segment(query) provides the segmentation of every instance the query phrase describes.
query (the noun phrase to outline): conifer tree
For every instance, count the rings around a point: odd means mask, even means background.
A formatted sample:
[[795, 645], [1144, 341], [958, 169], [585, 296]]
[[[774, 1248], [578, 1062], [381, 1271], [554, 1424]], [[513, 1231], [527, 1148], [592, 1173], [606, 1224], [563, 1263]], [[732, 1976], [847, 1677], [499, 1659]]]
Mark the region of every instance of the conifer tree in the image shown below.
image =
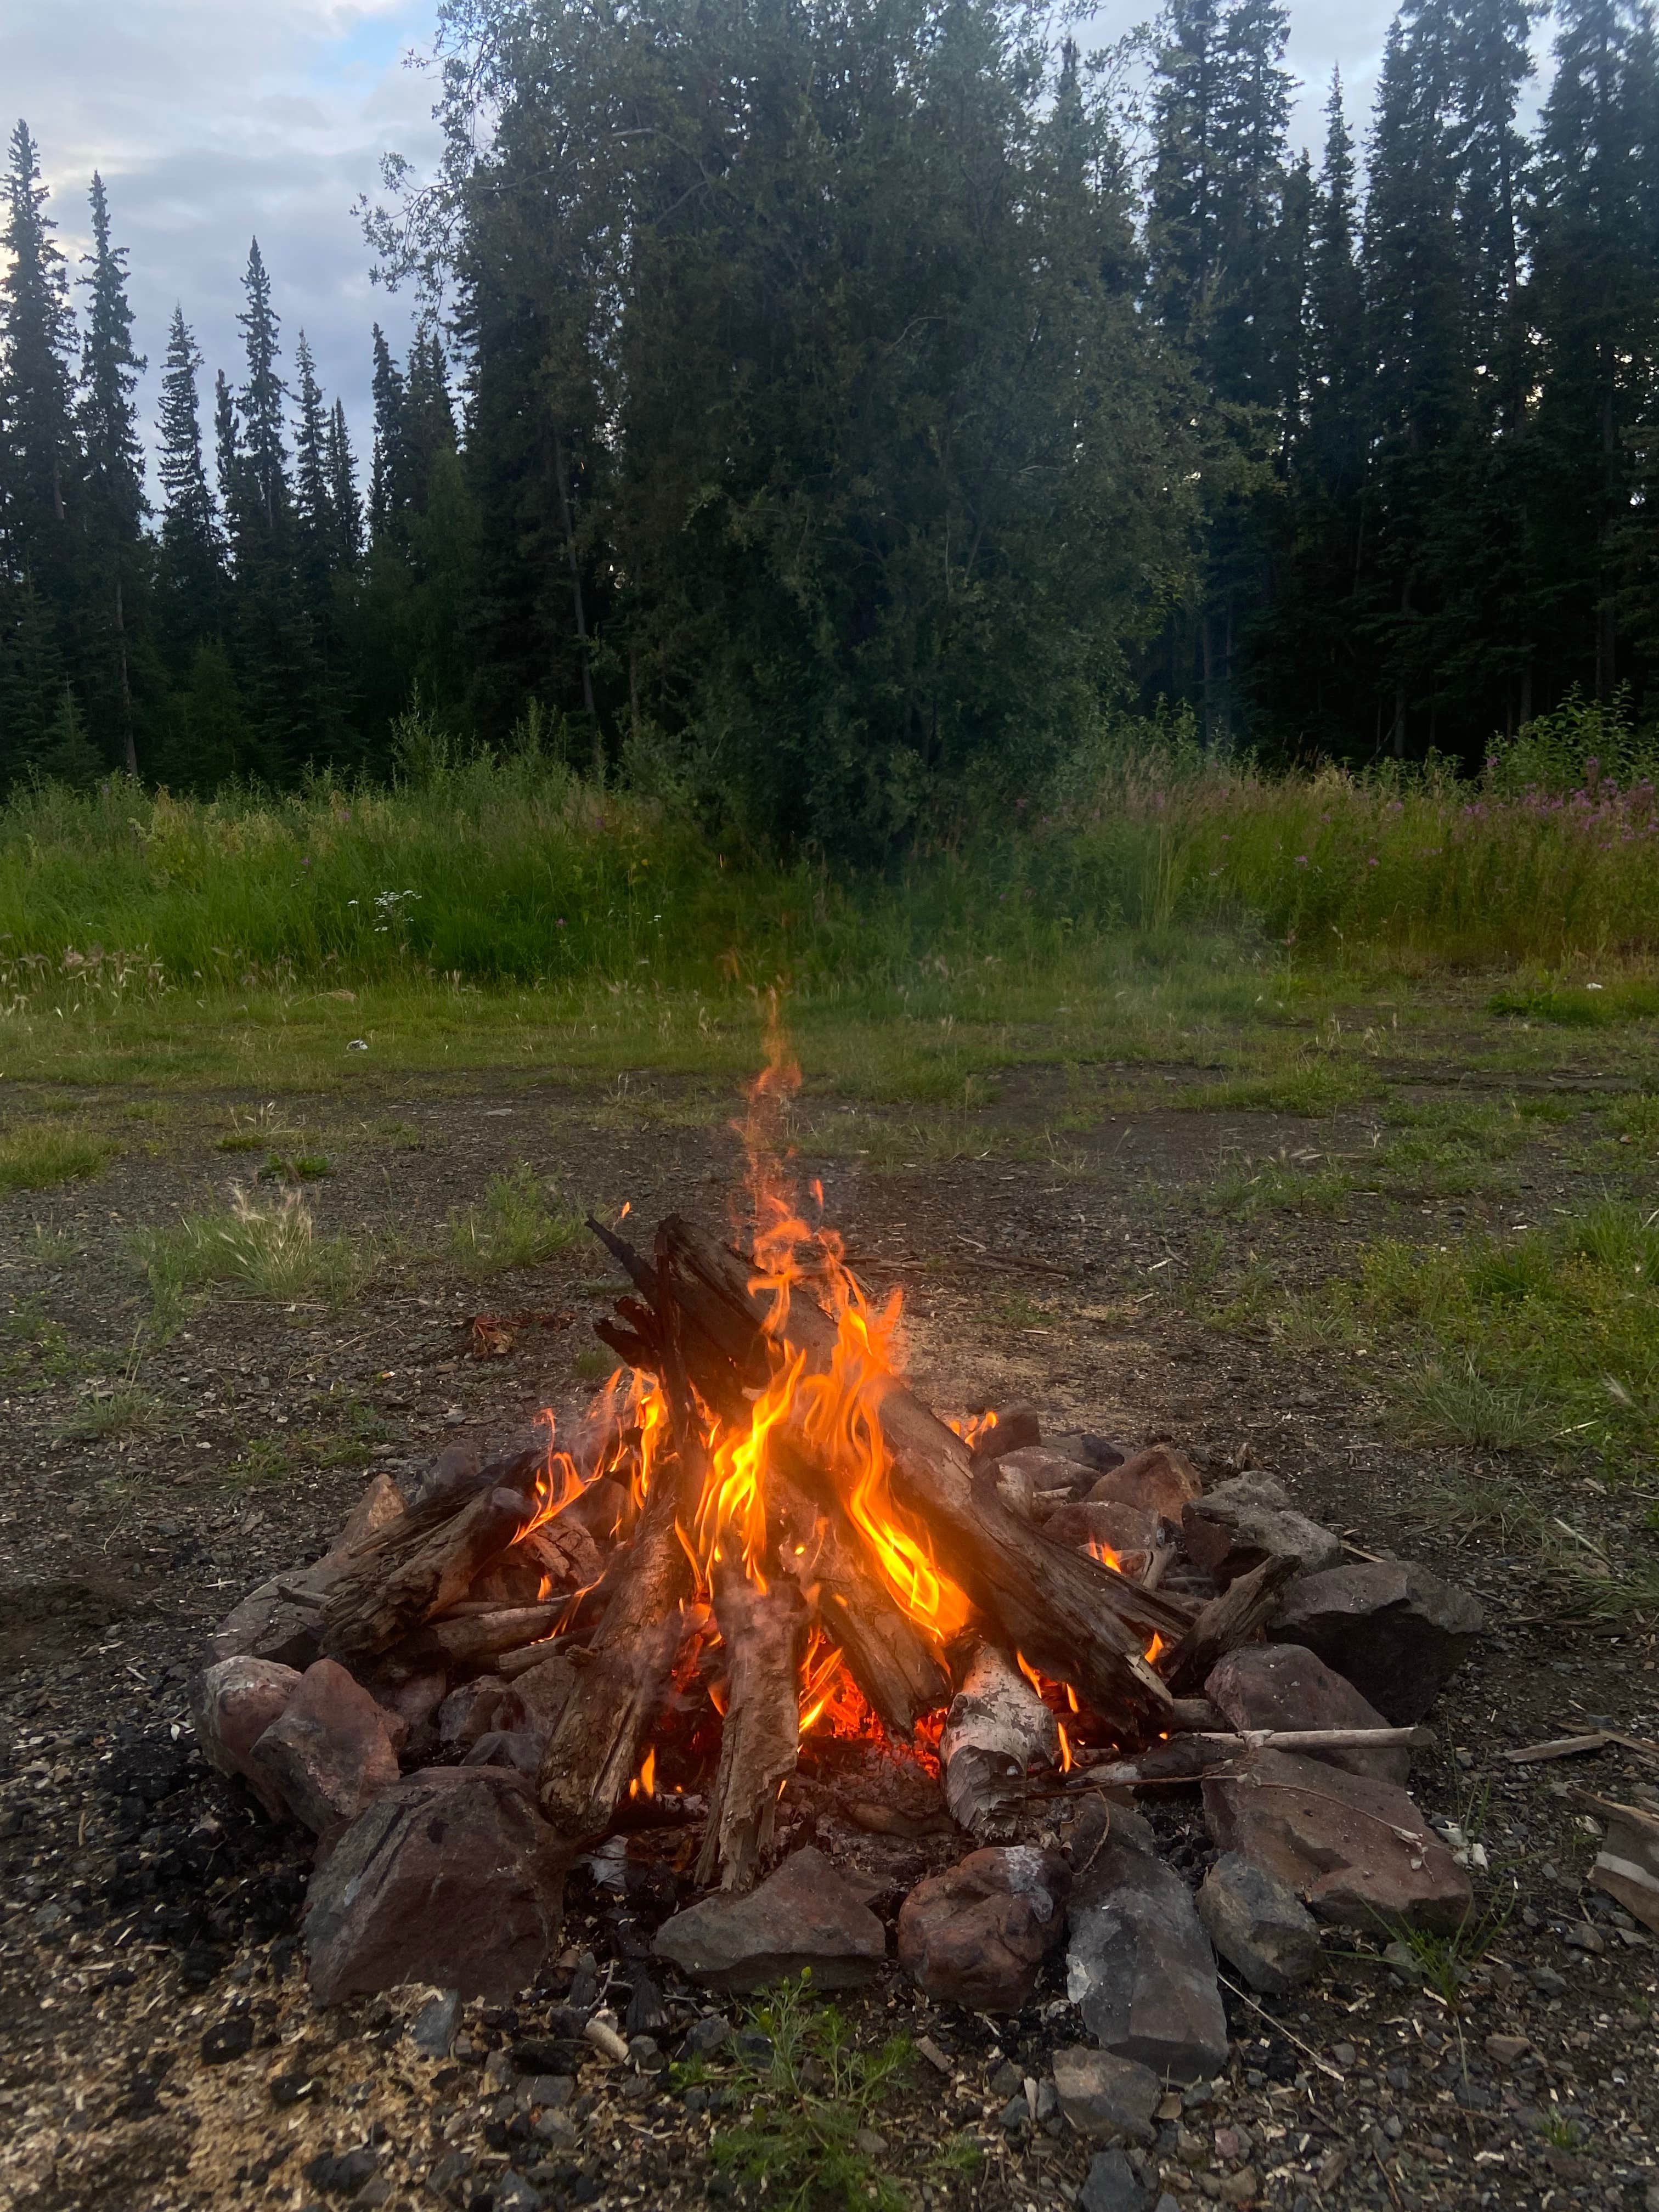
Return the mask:
[[75, 613], [75, 532], [79, 521], [80, 458], [73, 413], [71, 358], [74, 329], [65, 268], [40, 179], [38, 150], [26, 124], [21, 120], [11, 135], [4, 185], [4, 223], [0, 237], [9, 261], [0, 282], [0, 376], [4, 380], [0, 418], [5, 437], [0, 473], [6, 563], [12, 574], [30, 577], [52, 622], [69, 629]]
[[274, 540], [285, 531], [291, 503], [283, 405], [288, 391], [280, 376], [279, 321], [272, 305], [270, 281], [256, 237], [252, 242], [244, 280], [245, 306], [236, 319], [244, 336], [247, 378], [237, 396], [241, 453], [252, 510], [266, 534]]
[[131, 340], [132, 317], [126, 295], [126, 249], [113, 247], [106, 196], [100, 175], [94, 173], [90, 195], [94, 247], [82, 283], [91, 296], [82, 363], [79, 422], [84, 481], [84, 546], [88, 605], [82, 609], [94, 665], [85, 671], [98, 719], [112, 708], [118, 726], [125, 768], [131, 775], [137, 773], [131, 678], [131, 633], [141, 596], [141, 527], [147, 511], [134, 394], [144, 360], [134, 353]]
[[217, 630], [222, 609], [223, 550], [216, 503], [204, 466], [198, 379], [203, 362], [180, 306], [176, 307], [170, 327], [157, 416], [158, 471], [163, 493], [161, 534], [162, 570], [168, 630], [175, 642], [191, 644]]
[[404, 380], [379, 323], [373, 327], [373, 393], [374, 423], [368, 514], [371, 534], [378, 543], [395, 531], [406, 501], [407, 468], [405, 439]]
[[328, 428], [326, 464], [331, 515], [334, 537], [331, 559], [336, 568], [349, 572], [357, 568], [363, 550], [363, 526], [362, 503], [357, 487], [356, 465], [343, 403], [337, 398], [331, 411]]

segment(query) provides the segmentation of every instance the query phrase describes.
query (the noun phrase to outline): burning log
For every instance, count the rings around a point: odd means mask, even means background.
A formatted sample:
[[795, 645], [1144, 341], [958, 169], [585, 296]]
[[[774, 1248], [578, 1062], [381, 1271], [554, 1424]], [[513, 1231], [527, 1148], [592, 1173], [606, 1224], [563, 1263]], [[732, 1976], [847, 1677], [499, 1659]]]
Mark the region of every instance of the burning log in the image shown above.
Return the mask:
[[[1056, 1543], [1008, 1511], [997, 1495], [994, 1468], [973, 1474], [968, 1446], [895, 1378], [886, 1378], [876, 1416], [892, 1466], [894, 1493], [924, 1528], [939, 1565], [1006, 1637], [1047, 1673], [1072, 1682], [1131, 1740], [1164, 1733], [1170, 1691], [1142, 1656], [1152, 1636], [1181, 1638], [1189, 1627], [1190, 1610], [1163, 1593], [1145, 1589], [1088, 1555]], [[607, 1231], [605, 1243], [679, 1319], [688, 1370], [704, 1400], [718, 1407], [745, 1408], [744, 1390], [768, 1380], [773, 1350], [763, 1327], [769, 1315], [744, 1261], [676, 1217], [659, 1231], [657, 1266], [653, 1269]], [[831, 1372], [836, 1353], [836, 1324], [796, 1289], [775, 1340], [818, 1376]], [[782, 1431], [811, 1453], [799, 1414], [792, 1410]]]
[[1018, 1816], [1027, 1799], [1027, 1769], [1036, 1762], [1054, 1767], [1061, 1756], [1059, 1729], [1055, 1717], [1012, 1657], [993, 1644], [982, 1641], [973, 1652], [949, 1711], [939, 1743], [946, 1801], [951, 1817], [981, 1843], [1005, 1840], [1017, 1832]]
[[728, 1660], [729, 1700], [723, 1721], [720, 1753], [706, 1832], [696, 1870], [699, 1884], [710, 1881], [718, 1868], [722, 1889], [747, 1889], [754, 1881], [758, 1863], [770, 1849], [781, 1786], [797, 1768], [799, 1741], [799, 1687], [809, 1619], [806, 1601], [794, 1581], [781, 1578], [763, 1589], [750, 1579], [740, 1562], [729, 1558], [716, 1562], [713, 1577], [714, 1612]]
[[[919, 1721], [949, 1701], [950, 1676], [932, 1645], [909, 1619], [863, 1555], [857, 1536], [825, 1480], [813, 1480], [810, 1494], [775, 1469], [775, 1495], [792, 1537], [782, 1547], [781, 1565], [794, 1577], [827, 1635], [839, 1649], [854, 1682], [890, 1735], [900, 1741], [910, 1739]], [[778, 1455], [793, 1460], [784, 1447]]]
[[447, 1492], [404, 1512], [356, 1554], [326, 1589], [323, 1602], [320, 1643], [324, 1655], [347, 1662], [375, 1657], [465, 1597], [477, 1574], [513, 1544], [534, 1515], [536, 1489], [546, 1464], [545, 1449], [526, 1450], [483, 1472], [478, 1486], [461, 1492]]
[[1253, 1638], [1278, 1613], [1281, 1589], [1300, 1571], [1300, 1561], [1290, 1555], [1274, 1555], [1231, 1583], [1227, 1589], [1205, 1607], [1183, 1636], [1159, 1662], [1170, 1689], [1180, 1694], [1200, 1690], [1214, 1666], [1230, 1651]]
[[551, 1634], [564, 1607], [562, 1603], [471, 1613], [432, 1620], [386, 1655], [386, 1664], [416, 1673], [435, 1664], [449, 1668], [483, 1668], [501, 1656], [541, 1642]]

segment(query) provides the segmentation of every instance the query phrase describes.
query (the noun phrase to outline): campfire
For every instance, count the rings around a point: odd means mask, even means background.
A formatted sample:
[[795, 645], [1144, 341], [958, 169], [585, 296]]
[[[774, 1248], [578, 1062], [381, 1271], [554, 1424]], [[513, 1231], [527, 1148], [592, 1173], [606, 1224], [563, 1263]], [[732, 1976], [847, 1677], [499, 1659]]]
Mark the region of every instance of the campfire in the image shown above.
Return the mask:
[[[1181, 1451], [1082, 1434], [1046, 1437], [1030, 1408], [942, 1419], [906, 1381], [901, 1291], [872, 1297], [824, 1218], [821, 1188], [797, 1204], [785, 1136], [797, 1073], [780, 1042], [748, 1102], [744, 1218], [725, 1238], [673, 1215], [643, 1245], [629, 1220], [590, 1224], [631, 1285], [596, 1329], [621, 1364], [570, 1437], [547, 1415], [533, 1444], [484, 1467], [453, 1452], [402, 1486], [381, 1475], [325, 1559], [253, 1594], [220, 1628], [197, 1686], [198, 1731], [209, 1759], [318, 1832], [321, 1868], [307, 1920], [315, 1984], [335, 1993], [412, 1978], [511, 1988], [522, 1958], [481, 1963], [442, 1919], [452, 1895], [485, 1948], [498, 1939], [465, 1874], [423, 1857], [444, 1825], [420, 1820], [471, 1768], [507, 1769], [469, 1798], [484, 1850], [526, 1869], [519, 1891], [543, 1948], [557, 1931], [557, 1880], [622, 1832], [677, 1830], [676, 1882], [739, 1900], [764, 1881], [814, 1788], [854, 1829], [908, 1838], [962, 1832], [982, 1856], [1054, 1831], [1054, 1804], [1085, 1789], [1202, 1783], [1212, 1834], [1328, 1916], [1364, 1927], [1383, 1904], [1443, 1926], [1468, 1908], [1468, 1881], [1400, 1788], [1428, 1702], [1480, 1631], [1479, 1607], [1418, 1568], [1362, 1557], [1358, 1565], [1269, 1479], [1237, 1470], [1207, 1492]], [[386, 1889], [375, 1929], [343, 1966], [319, 1963], [366, 1885]], [[1219, 1933], [1261, 1908], [1249, 1881], [1204, 1923], [1230, 1958], [1267, 1940]], [[1012, 1864], [955, 1872], [993, 1899], [1030, 1887]], [[1054, 1906], [1007, 1988], [1023, 1988], [1066, 1920]], [[1183, 1885], [1157, 1911], [1209, 1958]], [[1074, 1994], [1098, 1980], [1073, 1899]], [[1306, 1954], [1313, 1926], [1295, 1895], [1273, 1905]], [[1184, 2057], [1147, 2052], [1154, 2064], [1208, 2063], [1219, 2010]]]

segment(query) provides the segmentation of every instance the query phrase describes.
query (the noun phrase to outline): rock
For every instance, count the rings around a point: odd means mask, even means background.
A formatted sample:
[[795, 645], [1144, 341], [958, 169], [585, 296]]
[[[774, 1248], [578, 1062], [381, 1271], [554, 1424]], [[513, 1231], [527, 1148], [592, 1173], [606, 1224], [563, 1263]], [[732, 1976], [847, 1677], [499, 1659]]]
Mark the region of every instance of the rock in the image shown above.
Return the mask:
[[1281, 1996], [1309, 1981], [1319, 1964], [1318, 1928], [1295, 1893], [1279, 1877], [1236, 1852], [1226, 1852], [1209, 1869], [1197, 1894], [1198, 1912], [1217, 1952], [1239, 1970], [1254, 1990]]
[[202, 1645], [201, 1662], [204, 1668], [234, 1656], [262, 1658], [302, 1671], [318, 1658], [321, 1597], [336, 1569], [330, 1558], [309, 1566], [292, 1568], [261, 1584], [233, 1607]]
[[884, 1931], [858, 1889], [814, 1846], [794, 1851], [750, 1894], [714, 1894], [671, 1917], [657, 1933], [654, 1951], [702, 1986], [736, 1990], [753, 1989], [811, 1967], [815, 1987], [849, 1987], [869, 1979], [885, 1957]]
[[1563, 1940], [1569, 1948], [1595, 1956], [1602, 1955], [1606, 1950], [1606, 1941], [1600, 1932], [1587, 1923], [1577, 1923], [1569, 1925], [1565, 1932]]
[[731, 2039], [732, 2032], [729, 2023], [718, 2014], [701, 2016], [691, 2024], [684, 2037], [684, 2049], [690, 2055], [707, 2057], [723, 2047]]
[[1200, 1496], [1201, 1486], [1196, 1471], [1185, 1455], [1166, 1445], [1155, 1445], [1121, 1459], [1115, 1466], [1104, 1468], [1088, 1492], [1088, 1502], [1125, 1504], [1179, 1525], [1188, 1504]]
[[433, 2058], [447, 2058], [455, 2035], [460, 2008], [460, 1992], [455, 1989], [442, 1990], [422, 2003], [410, 2025], [409, 2033], [416, 2048]]
[[246, 2055], [252, 2047], [254, 2024], [246, 2015], [233, 2015], [208, 2028], [202, 2037], [200, 2049], [204, 2062], [210, 2065], [220, 2064]]
[[1143, 2212], [1148, 2202], [1147, 2193], [1138, 2179], [1125, 2154], [1120, 2150], [1110, 2150], [1094, 2155], [1077, 2201], [1084, 2212]]
[[[1221, 1660], [1205, 1682], [1204, 1693], [1236, 1729], [1355, 1729], [1386, 1727], [1384, 1717], [1346, 1680], [1304, 1644], [1279, 1643], [1241, 1645]], [[1410, 1770], [1410, 1752], [1405, 1746], [1373, 1750], [1337, 1750], [1306, 1754], [1352, 1772], [1404, 1786]]]
[[324, 1658], [309, 1667], [282, 1716], [267, 1729], [252, 1748], [252, 1759], [295, 1815], [327, 1843], [399, 1778], [398, 1763], [380, 1707], [341, 1664]]
[[1037, 1445], [1006, 1450], [995, 1460], [999, 1494], [1010, 1510], [1025, 1519], [1045, 1522], [1057, 1507], [1085, 1493], [1094, 1478], [1088, 1468], [1069, 1461], [1050, 1449]]
[[906, 1898], [897, 1921], [897, 1950], [900, 1965], [927, 1996], [979, 2011], [1013, 2011], [1030, 2001], [1041, 1963], [1065, 1939], [1065, 1899], [1070, 1888], [1070, 1871], [1060, 1853], [1027, 1845], [974, 1850], [955, 1867], [921, 1882]]
[[438, 1709], [437, 1725], [440, 1743], [452, 1750], [466, 1750], [489, 1732], [521, 1729], [527, 1722], [527, 1711], [517, 1687], [496, 1675], [485, 1674], [464, 1683], [448, 1693]]
[[526, 1718], [522, 1725], [544, 1742], [557, 1724], [574, 1687], [578, 1672], [568, 1658], [555, 1653], [514, 1678], [511, 1686], [524, 1707]]
[[1158, 2075], [1185, 2081], [1214, 2075], [1225, 2063], [1229, 2041], [1211, 1948], [1185, 1883], [1150, 1853], [1114, 1832], [1073, 1893], [1069, 1923], [1067, 1993], [1098, 2044], [1115, 2056], [1138, 2061]]
[[416, 1980], [500, 2003], [533, 1981], [558, 1943], [565, 1857], [522, 1778], [496, 1769], [424, 1769], [390, 1786], [342, 1835], [328, 1861], [312, 1878], [303, 1922], [313, 1994], [324, 2005]]
[[1589, 1876], [1589, 1883], [1614, 1899], [1618, 1904], [1650, 1929], [1659, 1934], [1659, 1814], [1632, 1804], [1604, 1808], [1605, 1836]]
[[398, 1486], [389, 1474], [380, 1470], [374, 1475], [331, 1547], [330, 1557], [335, 1559], [360, 1548], [405, 1511], [405, 1503]]
[[1336, 1565], [1342, 1555], [1340, 1538], [1297, 1511], [1282, 1485], [1270, 1476], [1252, 1473], [1231, 1478], [1186, 1504], [1182, 1514], [1182, 1540], [1188, 1554], [1224, 1587], [1273, 1555], [1295, 1557], [1307, 1575]]
[[1298, 1895], [1321, 1920], [1371, 1931], [1389, 1918], [1426, 1930], [1454, 1932], [1473, 1907], [1468, 1877], [1405, 1793], [1390, 1785], [1294, 1755], [1263, 1750], [1251, 1753], [1231, 1773], [1211, 1777], [1203, 1783], [1204, 1809], [1212, 1836], [1224, 1851], [1236, 1851], [1274, 1875]]
[[396, 1728], [388, 1727], [400, 1753], [426, 1729], [441, 1706], [447, 1687], [447, 1674], [435, 1669], [397, 1680], [377, 1680], [368, 1685], [380, 1706], [402, 1730], [402, 1741], [397, 1741]]
[[1039, 1446], [1042, 1442], [1041, 1420], [1036, 1410], [1028, 1405], [1017, 1405], [997, 1410], [989, 1426], [981, 1431], [972, 1455], [976, 1469], [992, 1465], [1016, 1453]]
[[1503, 2065], [1512, 2065], [1527, 2053], [1532, 2046], [1525, 2036], [1494, 2033], [1485, 2038], [1485, 2048], [1487, 2054], [1494, 2062]]
[[198, 1742], [206, 1762], [222, 1774], [243, 1777], [273, 1819], [285, 1818], [286, 1806], [267, 1775], [252, 1760], [252, 1747], [264, 1731], [280, 1717], [302, 1679], [295, 1668], [271, 1661], [236, 1655], [195, 1674], [191, 1683], [191, 1705]]
[[1247, 2206], [1254, 2203], [1257, 2196], [1260, 2185], [1256, 2173], [1252, 2167], [1247, 2166], [1221, 2178], [1218, 2191], [1218, 2202], [1237, 2206]]
[[1565, 1994], [1568, 1985], [1565, 1978], [1555, 1969], [1546, 1966], [1531, 1969], [1529, 1977], [1532, 1984], [1540, 1993], [1547, 1996], [1559, 1996]]
[[1057, 2049], [1053, 2058], [1054, 2081], [1061, 2113], [1079, 2134], [1097, 2141], [1121, 2135], [1139, 2143], [1151, 2143], [1155, 2136], [1154, 2116], [1163, 2092], [1159, 2077], [1145, 2065], [1085, 2045]]
[[1354, 1563], [1303, 1578], [1289, 1586], [1275, 1632], [1279, 1642], [1304, 1644], [1348, 1680], [1394, 1725], [1411, 1725], [1420, 1720], [1447, 1680], [1465, 1660], [1484, 1629], [1484, 1610], [1474, 1597], [1411, 1562]]
[[1044, 1524], [1044, 1533], [1056, 1540], [1080, 1549], [1109, 1553], [1122, 1572], [1133, 1577], [1142, 1573], [1150, 1560], [1156, 1537], [1157, 1518], [1139, 1506], [1112, 1501], [1097, 1501], [1066, 1505], [1055, 1511]]
[[302, 2170], [308, 2183], [329, 2194], [354, 2197], [376, 2175], [379, 2161], [376, 2151], [366, 2143], [340, 2154], [324, 2152], [311, 2159]]
[[461, 1764], [467, 1768], [484, 1766], [510, 1769], [532, 1779], [538, 1774], [544, 1747], [543, 1738], [525, 1729], [513, 1730], [493, 1730], [479, 1739], [469, 1750]]

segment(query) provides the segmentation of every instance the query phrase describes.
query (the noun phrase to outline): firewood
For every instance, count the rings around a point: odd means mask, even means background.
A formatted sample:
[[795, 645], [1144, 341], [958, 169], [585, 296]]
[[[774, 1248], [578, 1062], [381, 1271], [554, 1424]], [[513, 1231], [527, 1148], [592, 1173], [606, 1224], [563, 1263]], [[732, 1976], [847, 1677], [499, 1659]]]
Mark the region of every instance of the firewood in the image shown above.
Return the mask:
[[564, 1606], [562, 1602], [530, 1607], [497, 1609], [481, 1613], [448, 1616], [430, 1622], [384, 1655], [387, 1663], [416, 1671], [433, 1664], [466, 1668], [483, 1668], [500, 1656], [545, 1640], [555, 1628]]
[[784, 1445], [775, 1457], [805, 1479], [799, 1486], [780, 1465], [772, 1471], [779, 1518], [787, 1534], [780, 1547], [780, 1564], [797, 1581], [828, 1638], [838, 1647], [857, 1686], [888, 1733], [901, 1742], [909, 1741], [919, 1721], [949, 1701], [951, 1679], [936, 1650], [903, 1610], [864, 1554], [860, 1540], [836, 1498], [828, 1477], [808, 1468]]
[[1214, 1666], [1231, 1650], [1252, 1638], [1278, 1613], [1281, 1589], [1299, 1571], [1299, 1562], [1292, 1556], [1274, 1554], [1231, 1583], [1228, 1589], [1203, 1608], [1185, 1635], [1160, 1658], [1159, 1666], [1170, 1689], [1179, 1695], [1200, 1690]]
[[1006, 1840], [1016, 1832], [1018, 1817], [1028, 1796], [1027, 1771], [1035, 1763], [1055, 1766], [1060, 1756], [1057, 1720], [1012, 1658], [994, 1644], [983, 1641], [972, 1652], [943, 1729], [939, 1753], [948, 1808], [956, 1822], [981, 1844]]
[[722, 1725], [721, 1748], [705, 1836], [696, 1868], [696, 1881], [707, 1885], [718, 1869], [723, 1890], [744, 1890], [752, 1886], [760, 1863], [770, 1849], [780, 1790], [797, 1765], [799, 1740], [799, 1686], [809, 1619], [807, 1604], [793, 1580], [780, 1576], [763, 1590], [750, 1580], [740, 1562], [728, 1557], [716, 1561], [713, 1575], [714, 1610], [729, 1667], [729, 1698]]
[[1152, 1747], [1133, 1757], [1078, 1771], [1067, 1779], [1066, 1788], [1132, 1786], [1195, 1779], [1229, 1765], [1248, 1753], [1261, 1749], [1309, 1754], [1342, 1749], [1432, 1748], [1437, 1740], [1432, 1729], [1419, 1726], [1368, 1729], [1263, 1729], [1184, 1735]]
[[616, 1575], [611, 1599], [591, 1647], [592, 1655], [545, 1749], [538, 1781], [542, 1810], [556, 1832], [572, 1844], [586, 1844], [606, 1834], [617, 1803], [639, 1770], [684, 1641], [694, 1585], [692, 1568], [677, 1528], [682, 1468], [659, 1464], [633, 1546], [612, 1565], [627, 1570]]
[[362, 1548], [329, 1586], [323, 1603], [320, 1643], [324, 1655], [347, 1662], [374, 1657], [464, 1597], [477, 1573], [514, 1541], [533, 1516], [535, 1489], [546, 1457], [545, 1450], [527, 1450], [489, 1472], [495, 1480], [459, 1493], [450, 1492], [404, 1512]]
[[[893, 1493], [930, 1540], [938, 1565], [1032, 1662], [1048, 1674], [1072, 1682], [1132, 1741], [1163, 1734], [1170, 1692], [1141, 1655], [1154, 1632], [1176, 1639], [1188, 1629], [1190, 1610], [1164, 1593], [1146, 1590], [1088, 1555], [1056, 1543], [1008, 1511], [997, 1498], [993, 1469], [975, 1479], [967, 1446], [896, 1379], [887, 1389], [878, 1413], [884, 1438], [894, 1462]], [[659, 1297], [681, 1316], [685, 1358], [698, 1389], [708, 1403], [741, 1411], [744, 1389], [765, 1381], [775, 1352], [763, 1328], [775, 1293], [750, 1292], [748, 1263], [676, 1217], [659, 1231], [657, 1266], [651, 1273]], [[831, 1365], [836, 1340], [834, 1322], [797, 1287], [791, 1292], [781, 1340], [821, 1373]], [[802, 1443], [793, 1421], [783, 1432]]]

